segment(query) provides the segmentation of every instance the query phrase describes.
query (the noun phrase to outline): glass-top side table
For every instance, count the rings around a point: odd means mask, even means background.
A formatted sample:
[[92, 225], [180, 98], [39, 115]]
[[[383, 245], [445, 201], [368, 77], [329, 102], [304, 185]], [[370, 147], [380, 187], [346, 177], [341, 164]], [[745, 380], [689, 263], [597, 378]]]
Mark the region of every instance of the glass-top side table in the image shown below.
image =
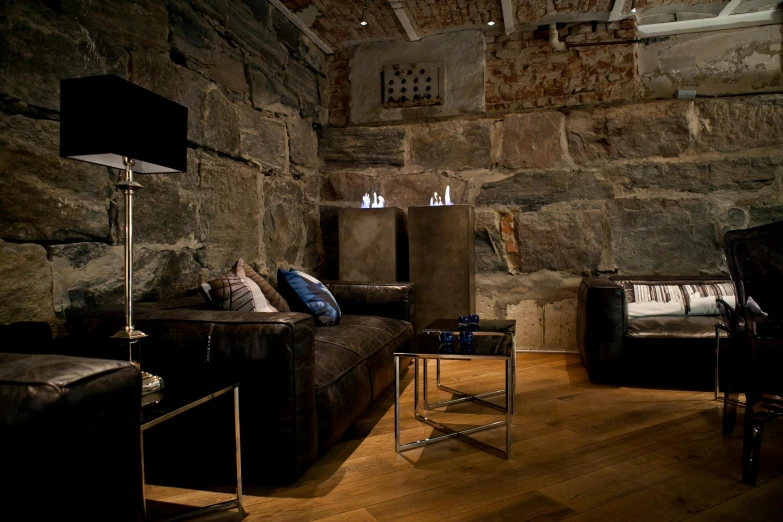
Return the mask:
[[[476, 336], [470, 346], [460, 344], [458, 339], [447, 345], [442, 344], [437, 336], [424, 334], [415, 336], [411, 341], [410, 345], [395, 353], [395, 406], [394, 415], [395, 437], [395, 449], [397, 453], [450, 438], [457, 438], [503, 458], [510, 459], [513, 404], [515, 388], [515, 352], [504, 336]], [[425, 370], [429, 359], [439, 361], [444, 359], [465, 360], [501, 360], [505, 362], [505, 389], [500, 391], [506, 395], [505, 407], [494, 404], [482, 399], [486, 394], [471, 396], [450, 388], [442, 387], [447, 391], [461, 395], [458, 399], [424, 406], [424, 409], [432, 409], [448, 404], [470, 400], [500, 411], [505, 414], [505, 419], [458, 431], [452, 429], [426, 416], [420, 408], [419, 397], [419, 361], [423, 360]], [[446, 434], [408, 443], [400, 443], [400, 361], [402, 357], [414, 359], [414, 412], [416, 420], [429, 425]], [[505, 451], [470, 437], [472, 433], [504, 426], [506, 430]], [[493, 396], [499, 394], [492, 391]], [[424, 384], [426, 391], [426, 378]]]
[[[473, 401], [492, 408], [497, 408], [497, 405], [483, 400], [487, 398], [504, 394], [505, 390], [496, 390], [475, 395], [470, 395], [445, 385], [441, 381], [441, 369], [440, 360], [436, 359], [436, 388], [459, 397], [455, 399], [433, 403], [429, 403], [428, 382], [428, 362], [424, 360], [423, 375], [423, 400], [426, 409], [432, 409], [456, 403], [467, 401]], [[481, 320], [477, 329], [471, 330], [475, 339], [480, 336], [503, 337], [503, 342], [510, 344], [513, 353], [516, 352], [515, 334], [516, 326], [516, 320]], [[457, 319], [437, 319], [422, 329], [423, 334], [438, 335], [442, 332], [452, 332], [456, 337], [460, 331]], [[515, 388], [516, 374], [516, 357], [513, 357], [512, 366], [513, 387]], [[512, 414], [515, 411], [512, 397]]]
[[[142, 472], [142, 492], [145, 486], [144, 465], [144, 432], [153, 427], [220, 396], [233, 392], [236, 471], [236, 498], [231, 500], [179, 513], [173, 516], [155, 520], [158, 522], [170, 522], [235, 507], [243, 514], [242, 476], [241, 471], [241, 453], [239, 411], [239, 382], [229, 384], [223, 383], [215, 385], [207, 384], [200, 386], [179, 386], [167, 383], [166, 388], [149, 396], [143, 397], [143, 405], [141, 411], [140, 442], [141, 446]], [[146, 494], [143, 498], [145, 520], [147, 519], [146, 506]]]

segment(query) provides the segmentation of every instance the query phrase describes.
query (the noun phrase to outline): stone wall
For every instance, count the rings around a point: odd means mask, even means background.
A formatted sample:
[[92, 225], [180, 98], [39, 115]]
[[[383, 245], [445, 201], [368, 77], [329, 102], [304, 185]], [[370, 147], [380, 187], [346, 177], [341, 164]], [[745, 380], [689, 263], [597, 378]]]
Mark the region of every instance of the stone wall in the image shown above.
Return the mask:
[[[548, 30], [543, 28], [536, 31], [519, 31], [508, 35], [486, 34], [487, 73], [486, 78], [486, 106], [488, 112], [516, 111], [538, 107], [561, 107], [637, 98], [638, 92], [636, 77], [637, 59], [635, 44], [570, 47], [562, 51], [554, 51], [550, 43]], [[602, 22], [574, 24], [559, 29], [559, 40], [568, 45], [635, 39], [636, 35], [634, 19], [608, 23]]]
[[339, 206], [358, 206], [363, 193], [378, 189], [390, 206], [426, 205], [433, 191], [442, 193], [449, 184], [454, 202], [476, 205], [477, 308], [483, 316], [517, 318], [519, 348], [576, 351], [575, 323], [578, 286], [584, 274], [617, 272], [625, 274], [709, 274], [725, 271], [721, 240], [725, 231], [783, 219], [783, 95], [689, 101], [669, 100], [563, 110], [550, 109], [455, 121], [368, 127], [326, 128], [320, 132], [319, 150], [323, 161], [324, 183], [321, 189], [321, 226], [327, 255], [323, 273], [336, 277], [336, 213]]
[[638, 70], [643, 93], [647, 97], [672, 98], [677, 89], [696, 89], [699, 95], [728, 95], [770, 92], [780, 92], [783, 88], [783, 72], [781, 58], [783, 39], [783, 29], [780, 24], [723, 31], [672, 36], [669, 40], [639, 46]]
[[0, 323], [24, 320], [43, 320], [59, 326], [67, 313], [123, 303], [121, 197], [113, 188], [119, 172], [59, 157], [59, 79], [109, 73], [116, 74], [188, 107], [188, 171], [182, 174], [138, 176], [145, 188], [138, 193], [135, 217], [135, 299], [161, 299], [194, 291], [199, 282], [231, 266], [240, 257], [272, 275], [279, 264], [317, 270], [322, 254], [318, 227], [319, 165], [315, 127], [327, 121], [327, 110], [320, 94], [325, 90], [325, 56], [265, 0], [138, 0], [130, 2], [62, 0], [58, 2], [34, 1], [5, 2], [0, 20], [0, 302]]

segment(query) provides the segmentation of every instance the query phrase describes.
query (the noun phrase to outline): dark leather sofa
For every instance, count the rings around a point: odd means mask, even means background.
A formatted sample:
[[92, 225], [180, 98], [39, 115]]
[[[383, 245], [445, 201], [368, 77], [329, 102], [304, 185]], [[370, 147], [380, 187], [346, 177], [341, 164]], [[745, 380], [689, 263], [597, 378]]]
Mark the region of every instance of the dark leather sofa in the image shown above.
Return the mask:
[[[143, 521], [143, 506], [139, 428], [141, 378], [137, 369], [128, 362], [70, 357], [59, 355], [0, 353], [0, 474], [0, 519], [10, 521], [90, 520]], [[50, 351], [50, 339], [37, 335], [48, 329], [48, 325], [30, 323], [19, 328], [0, 328], [3, 333], [29, 333], [31, 337], [18, 338], [14, 343], [4, 343], [4, 349], [17, 347], [29, 352], [35, 348]]]
[[[208, 308], [200, 296], [155, 303], [140, 303], [135, 308], [135, 325], [150, 336], [142, 344], [142, 367], [163, 377], [168, 388], [191, 379], [226, 379], [239, 381], [243, 476], [250, 482], [280, 484], [294, 481], [322, 454], [336, 443], [394, 380], [393, 353], [413, 336], [413, 287], [409, 284], [333, 283], [326, 284], [340, 305], [343, 317], [337, 326], [316, 327], [311, 315], [300, 313], [254, 313], [216, 311]], [[105, 340], [122, 325], [122, 313], [93, 314], [71, 319], [69, 336], [84, 348], [99, 340], [97, 348], [106, 354]], [[210, 415], [207, 408], [196, 408], [194, 415]], [[211, 437], [200, 432], [198, 437]]]
[[[625, 290], [617, 281], [629, 280], [670, 284], [703, 284], [732, 282], [728, 276], [638, 276], [616, 275], [609, 277], [588, 277], [582, 281], [579, 292], [577, 316], [577, 341], [581, 356], [592, 382], [600, 383], [669, 385], [697, 389], [708, 389], [714, 385], [716, 338], [716, 323], [721, 321], [720, 316], [662, 316], [629, 318]], [[721, 332], [722, 343], [727, 342], [725, 332]]]

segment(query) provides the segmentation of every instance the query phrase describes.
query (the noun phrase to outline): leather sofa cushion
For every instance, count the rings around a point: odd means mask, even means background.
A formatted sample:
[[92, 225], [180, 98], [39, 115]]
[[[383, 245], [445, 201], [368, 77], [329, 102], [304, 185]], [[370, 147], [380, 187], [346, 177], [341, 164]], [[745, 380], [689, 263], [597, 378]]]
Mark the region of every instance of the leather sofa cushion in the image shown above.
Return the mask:
[[315, 332], [315, 359], [316, 391], [332, 383], [357, 364], [392, 343], [397, 347], [412, 337], [413, 333], [410, 323], [400, 320], [382, 317], [358, 316], [343, 316], [339, 325], [317, 328]]
[[393, 375], [393, 352], [414, 335], [411, 324], [405, 321], [383, 317], [344, 315], [338, 325], [315, 328], [315, 361], [316, 398], [318, 406], [319, 453], [323, 453], [343, 436], [347, 429], [357, 421], [371, 403], [391, 382], [389, 375]]
[[[706, 339], [715, 337], [715, 325], [720, 321], [720, 317], [710, 316], [657, 316], [629, 319], [628, 326], [625, 336], [633, 338], [659, 338]], [[721, 330], [721, 336], [726, 337], [725, 332]]]

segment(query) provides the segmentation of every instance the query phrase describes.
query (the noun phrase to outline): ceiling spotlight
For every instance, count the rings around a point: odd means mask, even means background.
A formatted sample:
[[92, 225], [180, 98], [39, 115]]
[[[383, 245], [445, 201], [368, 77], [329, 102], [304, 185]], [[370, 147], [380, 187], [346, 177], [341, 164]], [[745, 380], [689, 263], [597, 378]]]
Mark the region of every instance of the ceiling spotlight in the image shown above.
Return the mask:
[[490, 17], [488, 23], [487, 21], [487, 25], [492, 26], [496, 25], [495, 24], [495, 22], [494, 15], [492, 7], [492, 3], [490, 3]]
[[363, 3], [362, 14], [362, 18], [360, 24], [362, 26], [367, 26], [368, 24], [366, 17], [365, 10], [366, 12], [366, 2]]
[[636, 13], [637, 11], [637, 0], [632, 0], [632, 4], [630, 12], [632, 13]]

